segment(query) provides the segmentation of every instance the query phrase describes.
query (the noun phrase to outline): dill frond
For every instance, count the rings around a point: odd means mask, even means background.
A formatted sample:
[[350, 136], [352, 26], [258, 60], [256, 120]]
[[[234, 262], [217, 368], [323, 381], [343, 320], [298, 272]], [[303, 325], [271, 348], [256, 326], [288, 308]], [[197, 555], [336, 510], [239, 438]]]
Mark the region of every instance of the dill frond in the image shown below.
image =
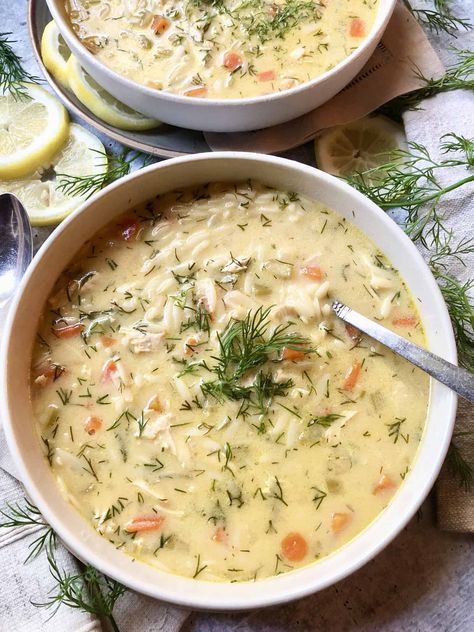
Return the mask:
[[28, 545], [29, 553], [24, 563], [36, 557], [44, 550], [49, 554], [54, 549], [56, 542], [56, 535], [52, 528], [45, 521], [37, 507], [25, 498], [23, 506], [18, 503], [13, 505], [7, 504], [3, 510], [0, 510], [0, 515], [7, 520], [0, 522], [0, 528], [14, 528], [28, 526], [38, 526], [41, 534]]
[[451, 475], [459, 480], [459, 485], [467, 492], [471, 490], [474, 482], [474, 473], [470, 464], [465, 460], [456, 444], [452, 441], [449, 448], [446, 462], [449, 471]]
[[222, 334], [218, 336], [220, 355], [216, 357], [217, 363], [215, 370], [219, 378], [226, 381], [230, 378], [240, 379], [248, 371], [264, 364], [269, 358], [272, 353], [279, 353], [285, 348], [302, 351], [307, 354], [313, 351], [308, 345], [308, 340], [293, 332], [287, 332], [292, 324], [279, 325], [268, 337], [270, 308], [265, 309], [261, 307], [253, 312], [249, 311], [244, 320], [233, 320], [226, 328]]
[[[310, 353], [314, 350], [308, 346], [308, 340], [289, 330], [291, 323], [278, 326], [269, 334], [269, 315], [272, 307], [265, 309], [261, 307], [253, 312], [249, 311], [245, 319], [231, 321], [222, 334], [218, 335], [219, 347], [219, 355], [212, 358], [217, 361], [213, 367], [205, 367], [216, 375], [216, 379], [203, 382], [200, 387], [205, 398], [212, 397], [221, 403], [226, 399], [237, 401], [244, 400], [238, 415], [261, 414], [266, 413], [274, 397], [285, 396], [289, 388], [294, 385], [291, 379], [281, 382], [277, 382], [270, 371], [265, 372], [261, 369], [273, 356], [277, 356], [284, 348], [299, 350], [305, 353]], [[248, 383], [249, 372], [259, 369], [252, 382]]]
[[112, 615], [113, 609], [117, 601], [125, 591], [125, 587], [118, 582], [103, 575], [89, 564], [82, 573], [74, 574], [69, 574], [59, 567], [53, 553], [49, 552], [48, 557], [50, 573], [55, 582], [55, 586], [50, 590], [51, 596], [43, 603], [32, 602], [35, 607], [53, 608], [53, 616], [61, 605], [80, 610], [99, 616], [106, 617], [110, 620], [114, 630], [119, 631]]
[[310, 427], [314, 425], [319, 425], [325, 428], [329, 428], [334, 422], [343, 416], [336, 413], [332, 413], [327, 415], [314, 417], [308, 422], [307, 426]]
[[[133, 163], [138, 159], [144, 157], [143, 153], [126, 149], [117, 155], [109, 155], [105, 152], [94, 150], [104, 161], [98, 165], [104, 168], [103, 173], [82, 176], [57, 173], [57, 190], [62, 191], [65, 195], [73, 197], [86, 195], [86, 200], [95, 193], [101, 190], [104, 186], [129, 174]], [[145, 157], [143, 166], [150, 163], [151, 157]]]
[[[397, 149], [392, 152], [388, 161], [367, 171], [357, 173], [349, 177], [349, 183], [362, 192], [384, 209], [403, 208], [410, 212], [408, 220], [410, 236], [415, 240], [420, 239], [425, 226], [418, 226], [415, 222], [418, 218], [416, 211], [429, 203], [434, 207], [444, 195], [474, 180], [473, 173], [446, 186], [440, 184], [437, 177], [441, 170], [454, 166], [464, 166], [468, 168], [473, 166], [474, 140], [451, 133], [441, 137], [441, 152], [446, 156], [440, 160], [432, 159], [426, 147], [416, 142], [410, 142], [407, 149]], [[461, 152], [457, 157], [451, 156], [455, 152]]]
[[441, 77], [437, 79], [426, 78], [418, 69], [414, 69], [415, 76], [421, 80], [424, 84], [421, 88], [404, 95], [398, 97], [386, 104], [379, 109], [380, 112], [394, 119], [401, 120], [401, 115], [404, 111], [417, 109], [420, 103], [425, 99], [437, 94], [459, 89], [474, 90], [474, 51], [452, 48], [457, 58], [456, 63], [446, 69], [446, 73]]
[[14, 99], [19, 100], [28, 98], [27, 91], [22, 82], [38, 83], [41, 81], [39, 77], [34, 76], [29, 73], [22, 67], [21, 60], [13, 50], [12, 45], [17, 42], [8, 38], [13, 34], [9, 32], [5, 33], [0, 33], [0, 92], [9, 93]]
[[467, 19], [458, 17], [453, 14], [446, 0], [434, 0], [434, 5], [433, 9], [417, 9], [413, 8], [409, 0], [404, 0], [404, 4], [421, 25], [426, 27], [436, 33], [444, 32], [456, 38], [456, 32], [461, 29], [470, 30], [473, 26]]

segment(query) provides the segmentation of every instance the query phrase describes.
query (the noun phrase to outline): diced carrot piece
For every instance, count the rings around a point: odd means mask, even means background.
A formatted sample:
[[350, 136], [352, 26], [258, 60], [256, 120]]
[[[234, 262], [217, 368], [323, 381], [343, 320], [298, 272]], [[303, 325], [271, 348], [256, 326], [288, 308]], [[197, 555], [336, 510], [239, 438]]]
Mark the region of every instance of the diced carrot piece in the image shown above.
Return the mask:
[[258, 80], [262, 82], [271, 81], [275, 80], [276, 76], [275, 71], [273, 70], [266, 70], [268, 71], [264, 71], [257, 73], [257, 76]]
[[160, 412], [164, 409], [157, 394], [151, 398], [147, 404], [146, 408], [149, 410], [152, 410], [156, 412]]
[[151, 24], [151, 29], [156, 35], [160, 35], [168, 29], [171, 23], [170, 20], [163, 16], [159, 15], [154, 15]]
[[394, 489], [398, 486], [396, 483], [390, 476], [386, 474], [382, 474], [373, 489], [373, 494], [377, 495]]
[[103, 336], [101, 336], [100, 340], [102, 344], [105, 348], [109, 348], [114, 345], [115, 345], [117, 341], [113, 338], [105, 335]]
[[41, 386], [45, 386], [53, 382], [59, 378], [66, 370], [64, 366], [49, 361], [43, 363], [35, 369], [35, 384]]
[[186, 339], [184, 343], [183, 353], [186, 355], [192, 355], [195, 351], [195, 347], [198, 345], [199, 339], [193, 336]]
[[146, 83], [147, 86], [153, 89], [158, 90], [162, 90], [163, 88], [163, 83], [159, 81], [152, 80], [148, 80]]
[[212, 541], [219, 543], [225, 543], [227, 540], [227, 534], [224, 528], [222, 527], [217, 527], [212, 537]]
[[351, 339], [355, 341], [360, 339], [361, 335], [361, 334], [360, 330], [349, 323], [345, 323], [345, 328], [348, 335]]
[[285, 347], [282, 351], [281, 359], [283, 360], [298, 361], [305, 359], [306, 355], [303, 351], [301, 351]]
[[59, 338], [66, 339], [74, 337], [81, 334], [84, 329], [84, 325], [80, 323], [75, 323], [70, 325], [58, 326], [60, 327], [55, 326], [51, 329], [54, 335]]
[[126, 529], [129, 532], [134, 533], [150, 531], [160, 529], [164, 521], [164, 517], [159, 515], [152, 514], [150, 515], [138, 516], [133, 519], [129, 524]]
[[337, 512], [332, 514], [331, 521], [331, 529], [334, 534], [338, 534], [346, 528], [351, 521], [352, 517], [349, 513], [341, 512]]
[[139, 226], [138, 220], [133, 219], [129, 219], [131, 220], [127, 220], [121, 224], [119, 229], [120, 235], [125, 241], [130, 241], [137, 233]]
[[353, 37], [364, 37], [366, 33], [366, 28], [364, 20], [359, 18], [355, 18], [351, 20], [350, 29], [350, 35]]
[[392, 323], [392, 324], [396, 326], [407, 327], [411, 327], [417, 324], [418, 320], [414, 315], [409, 314], [409, 315], [404, 316], [400, 316], [393, 318]]
[[316, 265], [309, 265], [307, 266], [303, 266], [300, 270], [301, 274], [311, 279], [317, 280], [321, 280], [324, 278], [324, 274], [320, 266]]
[[206, 95], [207, 93], [207, 88], [204, 86], [202, 86], [197, 88], [191, 89], [185, 92], [184, 95], [190, 97], [202, 97]]
[[91, 416], [87, 418], [85, 422], [84, 427], [86, 431], [89, 435], [94, 435], [96, 431], [100, 429], [102, 426], [102, 421], [99, 417], [93, 416]]
[[362, 366], [360, 362], [357, 361], [352, 364], [346, 375], [343, 385], [343, 390], [352, 390], [358, 382], [360, 375]]
[[283, 556], [290, 561], [297, 562], [303, 560], [308, 552], [308, 544], [304, 537], [299, 533], [293, 532], [284, 537], [281, 543], [281, 551]]
[[112, 360], [108, 360], [105, 364], [102, 370], [102, 381], [105, 382], [110, 380], [119, 376], [119, 371], [116, 362]]
[[224, 67], [232, 72], [236, 70], [242, 66], [243, 60], [241, 56], [237, 53], [233, 51], [227, 51], [224, 56], [223, 63]]

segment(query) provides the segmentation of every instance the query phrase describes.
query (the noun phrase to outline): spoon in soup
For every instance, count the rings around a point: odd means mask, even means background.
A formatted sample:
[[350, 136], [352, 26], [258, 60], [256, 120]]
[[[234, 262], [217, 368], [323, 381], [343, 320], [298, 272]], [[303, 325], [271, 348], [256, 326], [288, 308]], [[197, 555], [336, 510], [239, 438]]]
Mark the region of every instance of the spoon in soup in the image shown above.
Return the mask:
[[381, 343], [433, 377], [467, 400], [474, 402], [474, 375], [464, 369], [454, 365], [437, 355], [418, 346], [366, 317], [339, 301], [333, 300], [332, 308], [338, 317]]
[[0, 195], [0, 223], [1, 227], [0, 234], [0, 330], [4, 322], [9, 305], [23, 275], [32, 258], [33, 252], [33, 242], [31, 228], [26, 210], [15, 196], [9, 193]]

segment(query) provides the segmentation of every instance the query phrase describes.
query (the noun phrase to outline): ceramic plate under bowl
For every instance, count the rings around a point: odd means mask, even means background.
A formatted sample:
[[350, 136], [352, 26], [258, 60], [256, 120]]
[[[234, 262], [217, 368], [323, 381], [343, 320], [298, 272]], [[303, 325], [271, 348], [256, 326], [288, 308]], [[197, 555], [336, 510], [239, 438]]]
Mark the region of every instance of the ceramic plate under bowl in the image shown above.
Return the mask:
[[164, 124], [155, 129], [142, 132], [125, 131], [110, 125], [98, 118], [79, 101], [71, 91], [64, 89], [48, 71], [42, 61], [40, 50], [41, 39], [45, 26], [53, 19], [44, 0], [29, 0], [29, 6], [28, 19], [29, 33], [36, 59], [49, 84], [67, 108], [98, 131], [105, 134], [114, 140], [134, 149], [164, 158], [183, 156], [200, 152], [211, 151], [201, 132], [186, 129]]

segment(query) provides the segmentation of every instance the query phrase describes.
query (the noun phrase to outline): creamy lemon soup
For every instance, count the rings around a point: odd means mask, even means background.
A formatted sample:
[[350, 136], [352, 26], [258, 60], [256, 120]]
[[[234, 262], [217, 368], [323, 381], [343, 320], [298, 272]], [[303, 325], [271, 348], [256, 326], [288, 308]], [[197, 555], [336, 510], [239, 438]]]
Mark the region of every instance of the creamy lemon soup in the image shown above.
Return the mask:
[[153, 88], [193, 97], [238, 98], [252, 97], [288, 89], [308, 81], [329, 70], [353, 52], [367, 36], [373, 25], [378, 8], [379, 0], [276, 0], [120, 0], [66, 0], [66, 6], [73, 28], [84, 45], [109, 67], [133, 80]]
[[98, 533], [117, 548], [160, 569], [203, 580], [244, 581], [276, 575], [318, 560], [350, 540], [384, 509], [409, 472], [423, 431], [430, 385], [426, 375], [332, 315], [329, 296], [334, 296], [420, 344], [425, 340], [415, 306], [400, 276], [374, 244], [346, 219], [317, 202], [251, 182], [235, 184], [214, 184], [164, 195], [128, 212], [92, 239], [61, 276], [42, 316], [32, 363], [32, 402], [43, 449], [62, 492]]

